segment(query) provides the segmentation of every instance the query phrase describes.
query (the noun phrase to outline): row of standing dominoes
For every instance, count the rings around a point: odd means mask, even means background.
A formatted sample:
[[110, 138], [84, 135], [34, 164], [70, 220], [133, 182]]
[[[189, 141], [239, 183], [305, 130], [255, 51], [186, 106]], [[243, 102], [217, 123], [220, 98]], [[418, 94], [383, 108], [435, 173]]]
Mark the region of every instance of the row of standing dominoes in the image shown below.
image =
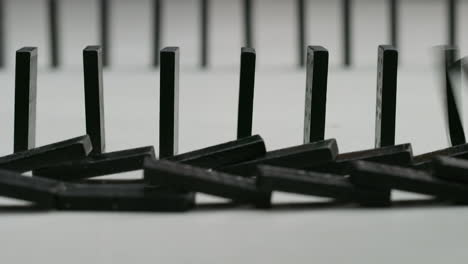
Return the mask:
[[[379, 46], [377, 89], [376, 134], [375, 149], [339, 154], [336, 139], [325, 140], [325, 119], [328, 67], [328, 51], [320, 46], [308, 46], [304, 135], [304, 144], [267, 152], [262, 138], [257, 135], [252, 136], [252, 121], [255, 67], [255, 51], [250, 48], [242, 48], [238, 126], [238, 139], [233, 141], [182, 154], [177, 154], [178, 124], [178, 105], [179, 49], [174, 46], [161, 50], [159, 161], [152, 146], [106, 153], [105, 144], [102, 69], [102, 49], [97, 46], [88, 46], [83, 53], [84, 62], [85, 106], [87, 135], [61, 142], [35, 148], [35, 101], [37, 53], [36, 48], [23, 48], [17, 52], [15, 99], [14, 154], [0, 158], [0, 195], [32, 201], [43, 207], [70, 210], [185, 210], [195, 206], [194, 193], [201, 192], [231, 199], [235, 202], [253, 204], [259, 207], [271, 207], [271, 191], [282, 191], [328, 197], [347, 202], [356, 202], [365, 206], [385, 206], [391, 204], [390, 189], [398, 189], [431, 195], [456, 202], [468, 202], [468, 187], [464, 173], [468, 172], [468, 162], [454, 158], [468, 158], [468, 150], [453, 91], [462, 60], [456, 60], [456, 49], [445, 47], [445, 69], [449, 126], [452, 147], [413, 157], [411, 144], [395, 145], [395, 128], [398, 52], [393, 46]], [[97, 176], [144, 169], [144, 178], [139, 180], [94, 180]], [[34, 178], [19, 173], [33, 171]]]
[[[49, 22], [50, 56], [50, 62], [52, 67], [58, 67], [60, 64], [60, 34], [59, 27], [60, 23], [59, 14], [59, 0], [48, 0]], [[344, 66], [350, 66], [352, 62], [352, 14], [353, 0], [342, 0], [342, 16], [343, 62]], [[200, 0], [200, 58], [200, 67], [206, 67], [209, 65], [209, 50], [210, 0]], [[159, 51], [161, 46], [162, 24], [162, 12], [164, 5], [163, 0], [152, 0], [152, 14], [153, 19], [151, 36], [153, 40], [152, 50], [155, 51], [152, 57], [152, 64], [157, 68], [160, 62]], [[304, 60], [305, 56], [303, 47], [307, 44], [307, 0], [296, 0], [297, 20], [298, 65], [304, 66]], [[110, 29], [111, 5], [112, 1], [108, 0], [98, 0], [99, 12], [100, 43], [105, 51], [110, 51]], [[243, 9], [244, 39], [244, 46], [249, 47], [254, 47], [253, 35], [254, 29], [253, 14], [254, 0], [242, 0]], [[399, 22], [399, 0], [388, 0], [389, 26], [389, 42], [397, 48], [399, 40], [398, 34]], [[457, 0], [447, 0], [448, 35], [447, 42], [450, 45], [455, 46], [457, 42]], [[0, 0], [0, 67], [4, 65], [5, 30], [3, 25], [4, 19], [4, 0]], [[110, 64], [110, 60], [106, 52], [103, 56], [103, 65], [106, 66]]]

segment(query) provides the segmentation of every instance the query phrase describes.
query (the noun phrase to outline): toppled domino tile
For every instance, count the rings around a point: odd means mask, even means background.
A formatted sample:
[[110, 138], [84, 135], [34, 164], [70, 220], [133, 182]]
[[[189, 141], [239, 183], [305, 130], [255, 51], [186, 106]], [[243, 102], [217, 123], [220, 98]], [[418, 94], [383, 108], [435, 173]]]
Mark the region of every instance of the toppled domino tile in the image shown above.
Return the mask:
[[347, 177], [339, 175], [284, 168], [265, 165], [260, 165], [258, 169], [259, 171], [257, 178], [257, 185], [259, 189], [270, 192], [275, 190], [293, 193], [325, 197], [346, 201], [357, 202], [363, 205], [374, 206], [378, 205], [383, 206], [390, 204], [390, 190], [384, 189], [361, 188], [352, 184]]
[[0, 170], [0, 196], [32, 202], [38, 206], [46, 209], [55, 208], [55, 195], [59, 189], [63, 188], [63, 184], [61, 182], [37, 177], [24, 176], [16, 172], [4, 170]]
[[257, 189], [256, 184], [254, 180], [238, 176], [192, 166], [169, 161], [145, 159], [144, 179], [150, 184], [167, 187], [174, 189], [199, 192], [230, 199], [234, 201], [253, 204], [259, 207], [270, 207], [271, 192], [264, 192]]
[[413, 157], [413, 167], [419, 169], [430, 169], [435, 158], [441, 156], [448, 156], [456, 158], [464, 159], [468, 159], [468, 144], [462, 144], [458, 145], [439, 150], [419, 155]]
[[459, 159], [448, 157], [444, 157], [442, 156], [435, 159], [433, 163], [433, 175], [438, 178], [461, 183], [468, 184], [468, 160]]
[[266, 153], [263, 157], [224, 167], [220, 169], [226, 172], [244, 176], [254, 176], [257, 172], [257, 165], [261, 165], [261, 164], [298, 169], [302, 169], [310, 167], [313, 167], [318, 164], [323, 164], [334, 160], [338, 154], [338, 147], [335, 139], [330, 139], [328, 140], [320, 141], [306, 144], [277, 150]]
[[91, 152], [92, 148], [91, 142], [89, 137], [86, 135], [67, 140], [24, 151], [5, 156], [0, 158], [0, 168], [20, 172], [27, 172], [41, 167], [48, 166], [58, 163], [71, 160], [81, 159], [87, 156]]
[[195, 201], [195, 193], [189, 192], [171, 190], [153, 186], [149, 186], [143, 183], [115, 184], [94, 184], [72, 183], [66, 183], [65, 188], [57, 193], [57, 209], [63, 210], [116, 211], [185, 211], [193, 208]]
[[335, 161], [326, 164], [322, 164], [314, 168], [307, 168], [317, 171], [323, 172], [327, 172], [339, 174], [345, 174], [349, 173], [350, 168], [350, 163], [358, 160], [369, 161], [392, 165], [409, 166], [412, 164], [413, 157], [411, 144], [401, 144], [399, 145], [389, 146], [373, 149], [352, 152], [340, 154], [337, 156]]
[[265, 145], [263, 140], [260, 135], [255, 135], [228, 142], [197, 150], [167, 158], [167, 160], [178, 162], [198, 167], [215, 169], [221, 167], [261, 157], [261, 156], [265, 155], [266, 151]]
[[468, 202], [468, 185], [465, 185], [440, 179], [433, 176], [429, 172], [402, 167], [362, 161], [353, 162], [353, 169], [351, 173], [351, 182], [359, 186], [376, 187], [380, 187], [400, 190], [422, 194], [430, 195], [456, 202]]
[[[93, 155], [81, 160], [72, 161], [55, 164], [49, 167], [45, 167], [34, 171], [34, 175], [38, 175], [44, 177], [64, 180], [66, 181], [83, 179], [111, 174], [142, 169], [144, 159], [147, 157], [155, 158], [154, 147], [144, 147], [140, 148]], [[208, 168], [215, 168], [256, 158], [265, 154], [265, 144], [259, 135], [253, 136], [233, 141], [186, 153], [166, 158], [169, 160], [188, 164], [199, 167]]]
[[33, 171], [34, 175], [66, 181], [70, 181], [83, 179], [105, 175], [143, 169], [143, 162], [146, 157], [155, 157], [154, 148], [151, 146], [118, 151], [92, 155], [80, 160], [73, 160], [60, 163], [47, 167], [40, 168]]

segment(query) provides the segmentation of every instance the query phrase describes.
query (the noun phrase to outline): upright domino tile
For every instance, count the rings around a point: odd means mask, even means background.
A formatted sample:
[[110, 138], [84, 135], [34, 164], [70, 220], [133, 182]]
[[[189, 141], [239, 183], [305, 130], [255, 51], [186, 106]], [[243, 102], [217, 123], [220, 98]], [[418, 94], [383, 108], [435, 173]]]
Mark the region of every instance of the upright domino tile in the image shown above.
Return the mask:
[[445, 102], [448, 125], [449, 138], [452, 146], [454, 146], [467, 143], [462, 122], [461, 111], [460, 112], [458, 91], [461, 87], [461, 62], [458, 58], [458, 49], [455, 47], [447, 46], [443, 48], [444, 56], [444, 65], [445, 89]]
[[397, 47], [399, 46], [399, 33], [398, 35], [399, 27], [399, 4], [400, 0], [388, 0], [389, 4], [389, 9], [388, 7], [389, 13], [389, 20], [390, 42], [392, 46]]
[[253, 16], [252, 18], [253, 12], [253, 1], [255, 0], [243, 0], [243, 11], [244, 19], [243, 17], [244, 23], [244, 46], [252, 48], [253, 47]]
[[320, 46], [309, 46], [307, 50], [306, 95], [305, 104], [304, 127], [304, 138], [303, 142], [307, 143], [324, 140], [325, 134], [326, 107], [327, 95], [328, 65], [329, 58], [328, 51], [324, 48]]
[[307, 33], [306, 35], [307, 29], [307, 7], [306, 0], [296, 0], [297, 21], [298, 47], [298, 64], [301, 68], [302, 67], [304, 66], [305, 56], [304, 50], [305, 52]]
[[50, 42], [50, 55], [51, 57], [50, 62], [52, 68], [57, 68], [60, 62], [59, 53], [60, 53], [59, 46], [59, 28], [58, 14], [59, 4], [58, 0], [48, 0], [49, 22], [49, 34], [50, 34], [49, 38]]
[[15, 86], [14, 129], [14, 152], [18, 152], [27, 150], [35, 146], [36, 128], [36, 110], [37, 76], [37, 48], [33, 47], [25, 47], [16, 52]]
[[152, 3], [152, 37], [153, 41], [152, 46], [153, 58], [153, 62], [152, 60], [153, 67], [159, 67], [160, 60], [159, 56], [161, 44], [162, 18], [162, 6], [161, 2], [164, 0], [153, 0]]
[[110, 27], [110, 0], [98, 0], [99, 5], [100, 17], [99, 15], [100, 37], [100, 44], [104, 52], [103, 51], [102, 58], [102, 63], [104, 67], [108, 66], [109, 64], [110, 42], [110, 31], [109, 33]]
[[343, 64], [346, 68], [347, 67], [351, 66], [352, 62], [351, 54], [352, 46], [351, 40], [352, 32], [352, 21], [351, 16], [352, 10], [352, 0], [342, 0], [342, 25], [343, 47]]
[[252, 135], [253, 107], [254, 99], [255, 74], [256, 62], [256, 54], [254, 49], [250, 48], [242, 48], [241, 53], [239, 95], [238, 113], [237, 130], [237, 137], [238, 139]]
[[90, 136], [93, 146], [93, 154], [99, 154], [105, 152], [105, 134], [103, 86], [102, 68], [103, 66], [102, 49], [98, 46], [89, 46], [84, 49], [83, 54], [84, 81], [85, 101], [86, 127], [87, 134]]
[[159, 123], [159, 154], [160, 158], [164, 158], [176, 155], [178, 151], [178, 121], [179, 115], [178, 111], [179, 97], [179, 47], [168, 47], [161, 50], [160, 56], [161, 60], [160, 77], [160, 100]]
[[447, 8], [448, 34], [448, 44], [454, 46], [458, 45], [457, 44], [457, 32], [458, 28], [457, 25], [457, 21], [458, 17], [457, 16], [458, 4], [458, 0], [447, 0]]
[[375, 131], [375, 147], [378, 148], [386, 146], [390, 146], [395, 144], [395, 133], [396, 111], [397, 87], [398, 55], [397, 49], [392, 46], [382, 45], [378, 47], [378, 65], [377, 88], [376, 116]]
[[201, 41], [200, 45], [201, 49], [200, 57], [201, 55], [200, 65], [203, 69], [204, 68], [208, 66], [208, 51], [209, 29], [209, 18], [210, 4], [210, 0], [200, 0], [200, 21], [201, 19], [200, 36]]
[[5, 34], [6, 33], [5, 26], [5, 0], [0, 0], [0, 68], [3, 68], [5, 65], [5, 39], [6, 41]]

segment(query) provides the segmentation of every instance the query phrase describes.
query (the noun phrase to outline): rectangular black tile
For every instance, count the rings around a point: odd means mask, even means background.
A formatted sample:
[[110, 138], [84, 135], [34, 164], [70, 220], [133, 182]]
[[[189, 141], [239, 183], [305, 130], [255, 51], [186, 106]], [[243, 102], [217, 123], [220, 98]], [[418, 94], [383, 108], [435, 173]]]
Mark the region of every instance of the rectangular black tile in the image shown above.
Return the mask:
[[256, 66], [256, 53], [254, 49], [250, 48], [242, 48], [241, 53], [240, 79], [239, 92], [238, 116], [237, 129], [237, 139], [253, 135], [252, 134], [253, 106], [254, 100], [255, 70]]
[[298, 169], [305, 169], [329, 162], [334, 160], [338, 154], [338, 147], [335, 139], [330, 139], [328, 140], [315, 142], [268, 152], [263, 157], [256, 159], [247, 161], [237, 164], [220, 168], [220, 170], [238, 175], [247, 176], [254, 176], [257, 171], [257, 165], [263, 164]]
[[57, 199], [57, 208], [61, 210], [114, 211], [184, 211], [193, 208], [195, 201], [195, 197], [194, 193], [164, 189], [143, 184], [95, 184], [73, 183], [67, 183], [64, 189], [58, 192]]
[[42, 167], [46, 167], [61, 162], [70, 160], [81, 159], [87, 156], [91, 152], [92, 148], [91, 142], [88, 136], [86, 135], [51, 144], [25, 151], [20, 152], [2, 157], [0, 157], [0, 168], [20, 172], [27, 172]]
[[178, 137], [179, 99], [179, 47], [168, 47], [161, 50], [160, 57], [161, 61], [160, 76], [160, 95], [159, 128], [159, 154], [160, 158], [166, 158], [177, 154], [178, 148]]
[[442, 157], [442, 156], [435, 159], [433, 163], [433, 169], [432, 171], [434, 176], [438, 178], [461, 183], [468, 184], [468, 160], [459, 159], [448, 157]]
[[390, 146], [395, 144], [395, 133], [396, 111], [397, 89], [398, 54], [397, 49], [392, 46], [384, 45], [380, 45], [378, 48], [378, 66], [377, 89], [376, 115], [375, 138], [375, 147], [378, 148], [386, 146]]
[[59, 54], [60, 56], [59, 43], [59, 16], [59, 0], [48, 0], [49, 22], [49, 33], [50, 55], [50, 63], [52, 68], [55, 68], [59, 66], [60, 61]]
[[237, 163], [258, 158], [264, 156], [266, 152], [264, 141], [258, 134], [253, 136], [247, 137], [213, 146], [166, 158], [168, 160], [182, 163], [198, 167], [215, 169]]
[[461, 184], [440, 179], [433, 176], [430, 173], [409, 168], [375, 163], [362, 161], [358, 161], [353, 164], [353, 169], [351, 175], [351, 182], [360, 186], [370, 186], [383, 188], [394, 189], [434, 196], [456, 202], [468, 202], [468, 185]]
[[161, 40], [162, 18], [162, 1], [164, 0], [153, 0], [152, 3], [152, 32], [153, 48], [152, 53], [153, 51], [153, 66], [158, 68], [160, 60], [159, 56]]
[[204, 68], [208, 66], [208, 52], [209, 42], [208, 44], [209, 36], [209, 22], [210, 0], [200, 0], [200, 33], [201, 31], [200, 38], [200, 44], [201, 50], [200, 54], [201, 60], [200, 65], [203, 69]]
[[254, 47], [253, 40], [253, 1], [255, 0], [243, 0], [243, 5], [244, 35], [244, 46], [247, 47]]
[[389, 18], [390, 38], [390, 42], [394, 47], [398, 47], [399, 37], [399, 20], [400, 22], [399, 15], [399, 9], [400, 3], [399, 5], [400, 0], [389, 0], [389, 9], [388, 7], [389, 13]]
[[88, 46], [83, 51], [84, 80], [85, 102], [86, 126], [86, 130], [91, 139], [93, 146], [92, 154], [99, 154], [105, 152], [105, 132], [104, 109], [103, 79], [102, 72], [102, 49], [98, 46]]
[[154, 148], [151, 146], [144, 147], [106, 153], [93, 155], [87, 157], [79, 160], [71, 160], [55, 164], [49, 167], [43, 167], [33, 171], [34, 175], [66, 181], [71, 181], [106, 175], [136, 170], [143, 169], [143, 162], [146, 157], [155, 158]]
[[37, 48], [33, 47], [25, 47], [16, 52], [15, 85], [14, 123], [14, 152], [24, 151], [35, 147], [36, 117], [36, 101], [37, 79]]
[[445, 96], [445, 104], [446, 120], [448, 127], [449, 138], [452, 146], [458, 145], [466, 143], [466, 139], [461, 114], [461, 108], [459, 105], [459, 96], [462, 82], [461, 77], [461, 64], [458, 60], [458, 48], [450, 46], [444, 46], [442, 50], [444, 58], [443, 73], [445, 80], [445, 88], [444, 92]]
[[419, 169], [430, 169], [432, 165], [434, 159], [439, 156], [448, 156], [456, 158], [464, 159], [468, 159], [468, 144], [462, 144], [451, 147], [419, 155], [413, 157], [413, 167]]
[[33, 177], [25, 176], [15, 172], [4, 170], [0, 170], [0, 196], [32, 202], [41, 207], [46, 208], [55, 208], [55, 196], [58, 190], [63, 187], [60, 182], [53, 180], [45, 179], [38, 177]]
[[326, 111], [327, 91], [328, 69], [328, 61], [329, 59], [328, 50], [320, 46], [309, 46], [307, 49], [306, 95], [305, 103], [304, 126], [304, 143], [308, 143], [317, 141], [324, 140], [325, 134]]
[[112, 1], [106, 0], [98, 0], [98, 6], [100, 14], [99, 21], [99, 26], [100, 30], [99, 34], [100, 38], [100, 44], [102, 47], [104, 51], [102, 58], [102, 62], [104, 67], [108, 66], [109, 64], [110, 42], [110, 37], [109, 26], [111, 14], [110, 15], [111, 6], [110, 6]]
[[204, 169], [169, 161], [157, 161], [146, 158], [145, 163], [144, 178], [150, 184], [164, 186], [177, 189], [204, 193], [229, 199], [238, 202], [253, 204], [260, 207], [268, 207], [270, 204], [271, 193], [258, 190], [254, 180], [211, 170]]
[[261, 190], [268, 191], [280, 191], [331, 198], [345, 201], [356, 202], [366, 205], [388, 205], [390, 202], [390, 191], [368, 188], [361, 188], [352, 184], [347, 177], [339, 175], [306, 171], [293, 169], [283, 168], [265, 165], [260, 165], [257, 180], [257, 185]]
[[390, 146], [379, 148], [352, 152], [340, 154], [336, 157], [336, 160], [325, 164], [320, 164], [314, 168], [308, 168], [316, 171], [332, 173], [343, 175], [348, 174], [350, 170], [350, 166], [353, 161], [363, 160], [364, 161], [369, 161], [392, 165], [407, 166], [411, 166], [413, 157], [411, 144], [399, 144], [401, 145]]
[[342, 0], [342, 19], [343, 53], [343, 64], [346, 68], [347, 67], [351, 66], [352, 62], [352, 21], [352, 10], [353, 0]]

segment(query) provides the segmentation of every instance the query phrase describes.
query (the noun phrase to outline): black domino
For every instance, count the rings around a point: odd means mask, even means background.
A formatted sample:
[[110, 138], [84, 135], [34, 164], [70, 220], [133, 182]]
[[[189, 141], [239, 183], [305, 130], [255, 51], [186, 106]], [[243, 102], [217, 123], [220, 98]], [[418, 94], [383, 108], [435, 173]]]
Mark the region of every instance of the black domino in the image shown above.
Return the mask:
[[0, 0], [0, 68], [3, 68], [5, 65], [5, 19], [5, 0]]
[[302, 169], [313, 168], [320, 164], [325, 164], [335, 160], [338, 153], [338, 147], [335, 139], [331, 139], [329, 140], [321, 141], [277, 150], [268, 152], [263, 157], [224, 167], [219, 169], [226, 172], [244, 176], [254, 176], [257, 172], [257, 166], [262, 164], [298, 169]]
[[55, 196], [58, 190], [64, 186], [60, 182], [53, 180], [45, 179], [38, 177], [31, 177], [22, 175], [16, 172], [5, 170], [0, 170], [0, 196], [22, 200], [31, 202], [40, 207], [50, 209], [55, 208]]
[[254, 135], [254, 136], [243, 138], [237, 140], [224, 143], [193, 151], [166, 158], [168, 160], [203, 168], [215, 169], [226, 166], [258, 158], [264, 156], [266, 152], [264, 141], [259, 135]]
[[399, 4], [400, 0], [388, 0], [389, 2], [389, 14], [390, 42], [394, 47], [398, 47], [399, 37], [398, 31], [399, 29]]
[[20, 172], [26, 172], [46, 166], [51, 166], [54, 164], [70, 160], [82, 159], [91, 153], [92, 147], [91, 142], [88, 136], [81, 136], [78, 137], [40, 147], [16, 153], [2, 157], [0, 157], [0, 168]]
[[397, 87], [398, 54], [398, 51], [393, 46], [381, 45], [378, 49], [378, 66], [377, 89], [376, 115], [375, 136], [375, 147], [377, 148], [387, 146], [395, 145], [395, 133], [396, 111]]
[[252, 135], [253, 105], [254, 101], [255, 72], [256, 62], [256, 54], [254, 49], [250, 48], [242, 48], [241, 53], [240, 81], [239, 90], [238, 120], [237, 127], [237, 139], [250, 136]]
[[161, 44], [162, 19], [162, 6], [161, 2], [164, 0], [153, 0], [152, 3], [152, 9], [153, 13], [152, 18], [152, 24], [153, 50], [153, 59], [152, 63], [154, 67], [158, 67], [159, 65], [160, 60], [159, 55]]
[[201, 41], [200, 45], [201, 49], [201, 58], [200, 65], [203, 69], [204, 68], [208, 66], [208, 46], [209, 34], [208, 36], [209, 30], [209, 22], [210, 0], [200, 0], [200, 15], [201, 21], [200, 26], [201, 24], [200, 30], [201, 34], [200, 37]]
[[307, 29], [307, 7], [306, 0], [296, 0], [297, 2], [297, 26], [298, 32], [297, 30], [298, 38], [298, 64], [301, 68], [302, 67], [304, 66], [304, 62], [305, 56], [304, 52], [306, 45], [307, 33], [306, 35]]
[[468, 185], [461, 184], [437, 178], [427, 172], [408, 168], [362, 161], [358, 161], [353, 164], [353, 169], [351, 175], [351, 180], [354, 184], [362, 186], [373, 186], [377, 188], [384, 188], [400, 190], [421, 194], [429, 195], [444, 199], [450, 200], [456, 202], [468, 202]]
[[447, 46], [443, 48], [444, 56], [444, 66], [445, 88], [445, 103], [448, 125], [449, 136], [452, 146], [458, 145], [466, 143], [466, 140], [463, 126], [457, 99], [458, 91], [457, 91], [461, 86], [461, 62], [458, 58], [458, 48]]
[[468, 184], [468, 160], [458, 159], [450, 157], [444, 157], [442, 156], [435, 159], [433, 163], [432, 171], [434, 176], [445, 180], [459, 182], [464, 184]]
[[342, 14], [343, 20], [342, 18], [343, 46], [343, 63], [345, 67], [351, 66], [352, 62], [351, 53], [352, 48], [351, 44], [352, 26], [352, 21], [351, 16], [352, 10], [352, 0], [342, 0]]
[[73, 160], [55, 164], [50, 167], [46, 167], [40, 168], [34, 171], [34, 175], [66, 181], [71, 181], [106, 175], [119, 173], [143, 169], [143, 162], [146, 157], [155, 158], [154, 148], [150, 146], [148, 147], [144, 147], [106, 153], [93, 155], [79, 160]]
[[324, 140], [325, 132], [326, 109], [327, 93], [328, 67], [329, 56], [327, 50], [320, 46], [309, 46], [307, 49], [306, 98], [305, 103], [304, 126], [304, 143], [308, 143], [316, 141]]
[[58, 18], [59, 4], [58, 0], [48, 0], [49, 22], [49, 33], [50, 45], [51, 67], [54, 68], [58, 67], [60, 62], [59, 53], [60, 52], [59, 47], [59, 29], [58, 27], [59, 23]]
[[411, 166], [413, 163], [413, 157], [411, 144], [402, 144], [398, 145], [385, 147], [374, 149], [364, 150], [340, 154], [336, 158], [336, 160], [326, 164], [320, 164], [314, 168], [308, 168], [316, 171], [334, 173], [336, 174], [345, 175], [349, 173], [351, 163], [358, 160], [375, 162], [392, 165], [407, 166]]
[[244, 46], [253, 48], [253, 28], [252, 30], [253, 24], [252, 20], [253, 6], [253, 1], [255, 0], [243, 0], [244, 30]]
[[181, 190], [200, 192], [229, 199], [237, 202], [253, 204], [260, 207], [268, 207], [270, 204], [271, 192], [264, 192], [257, 189], [256, 184], [254, 180], [234, 175], [224, 173], [212, 170], [206, 170], [204, 169], [169, 161], [158, 161], [147, 159], [145, 161], [144, 178], [150, 184], [164, 186]]
[[338, 175], [298, 170], [264, 165], [260, 165], [257, 180], [257, 185], [261, 190], [268, 191], [279, 191], [332, 198], [339, 200], [354, 202], [358, 202], [364, 205], [388, 205], [390, 201], [390, 191], [368, 188], [360, 188], [352, 184], [348, 178]]
[[413, 157], [413, 167], [420, 169], [430, 169], [433, 163], [434, 159], [440, 156], [448, 156], [456, 158], [464, 159], [468, 159], [468, 144], [463, 144], [447, 148], [419, 155]]
[[160, 77], [160, 97], [159, 140], [159, 154], [160, 158], [166, 158], [177, 154], [178, 148], [178, 119], [179, 115], [178, 111], [179, 97], [179, 47], [168, 47], [161, 50], [160, 58], [161, 60]]
[[102, 48], [104, 51], [102, 55], [102, 63], [104, 67], [108, 66], [109, 64], [109, 57], [108, 55], [110, 51], [110, 40], [109, 42], [110, 36], [109, 30], [110, 16], [110, 5], [111, 1], [107, 0], [98, 0], [100, 13], [99, 22], [100, 20], [100, 44]]
[[35, 146], [36, 118], [36, 101], [37, 79], [37, 48], [33, 47], [25, 47], [16, 52], [15, 88], [14, 121], [14, 152], [18, 152], [27, 150]]
[[90, 136], [93, 146], [93, 154], [99, 154], [105, 152], [105, 132], [104, 109], [104, 102], [102, 68], [103, 63], [101, 46], [89, 46], [84, 49], [83, 54], [84, 81], [85, 101], [86, 127], [87, 134]]
[[457, 45], [457, 28], [458, 30], [457, 23], [457, 18], [458, 20], [457, 14], [458, 4], [458, 0], [447, 0], [447, 10], [448, 32], [448, 44], [451, 45]]
[[76, 183], [67, 183], [64, 189], [60, 190], [57, 195], [57, 209], [64, 210], [110, 211], [185, 211], [193, 208], [195, 201], [195, 197], [194, 193], [181, 191], [170, 190], [152, 186], [148, 186], [142, 183], [102, 184]]

